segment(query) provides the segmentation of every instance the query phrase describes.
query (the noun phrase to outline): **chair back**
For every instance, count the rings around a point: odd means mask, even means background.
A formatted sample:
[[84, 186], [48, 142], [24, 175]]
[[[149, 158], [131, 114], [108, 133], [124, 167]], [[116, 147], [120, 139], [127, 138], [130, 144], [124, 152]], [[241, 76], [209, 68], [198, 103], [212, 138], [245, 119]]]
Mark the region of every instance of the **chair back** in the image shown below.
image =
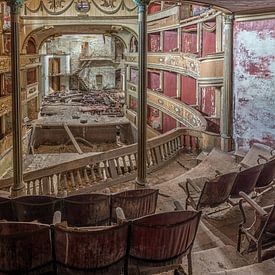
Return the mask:
[[0, 267], [1, 272], [5, 273], [20, 274], [23, 272], [27, 273], [29, 271], [37, 271], [37, 274], [45, 274], [41, 272], [51, 269], [52, 260], [52, 255], [51, 234], [49, 225], [31, 223], [11, 222], [0, 222], [0, 250], [1, 254]]
[[261, 172], [259, 176], [257, 181], [256, 186], [257, 187], [259, 188], [264, 187], [268, 185], [274, 180], [275, 176], [275, 158], [265, 163]]
[[13, 221], [14, 219], [13, 211], [12, 206], [11, 200], [7, 198], [1, 197], [0, 198], [0, 220], [2, 220]]
[[58, 274], [120, 274], [124, 265], [124, 261], [126, 257], [128, 232], [128, 223], [121, 224], [123, 225], [100, 227], [90, 227], [74, 229], [60, 225], [56, 225], [54, 229], [54, 243], [57, 267], [58, 269]]
[[92, 194], [84, 194], [69, 196], [63, 199], [62, 214], [62, 220], [66, 220], [69, 226], [86, 226], [105, 225], [109, 223], [110, 215], [110, 198], [108, 195], [104, 194], [90, 193]]
[[275, 243], [275, 204], [271, 206], [268, 212], [268, 216], [265, 223], [262, 231], [263, 237], [263, 243], [267, 242], [272, 241], [272, 243]]
[[53, 219], [54, 213], [58, 208], [58, 204], [60, 200], [54, 197], [46, 196], [35, 195], [31, 196], [24, 196], [13, 199], [12, 203], [17, 220], [23, 222], [30, 222], [35, 220], [39, 222], [47, 224], [51, 224]]
[[252, 167], [239, 172], [237, 176], [230, 195], [233, 198], [240, 198], [239, 193], [242, 192], [249, 194], [253, 191], [256, 185], [259, 176], [263, 168], [263, 164], [255, 166]]
[[233, 172], [231, 173], [225, 174], [218, 177], [210, 181], [206, 182], [201, 193], [198, 203], [197, 209], [199, 209], [205, 207], [215, 207], [221, 204], [222, 203], [226, 202], [229, 197], [236, 178], [237, 177], [237, 173]]
[[111, 216], [114, 221], [116, 219], [116, 215], [115, 211], [117, 207], [121, 207], [124, 213], [127, 220], [138, 218], [143, 216], [155, 213], [157, 204], [158, 194], [158, 189], [138, 189], [136, 190], [130, 190], [118, 193], [111, 196]]
[[133, 259], [146, 262], [155, 261], [167, 261], [180, 256], [184, 256], [191, 249], [194, 242], [200, 220], [201, 212], [193, 211], [176, 211], [170, 212], [150, 215], [133, 221], [131, 228], [131, 238], [129, 256]]
[[268, 159], [272, 157], [271, 153], [272, 149], [272, 148], [266, 145], [258, 143], [254, 143], [246, 154], [242, 161], [240, 162], [250, 167], [254, 166], [258, 164], [259, 155], [261, 155], [266, 158]]

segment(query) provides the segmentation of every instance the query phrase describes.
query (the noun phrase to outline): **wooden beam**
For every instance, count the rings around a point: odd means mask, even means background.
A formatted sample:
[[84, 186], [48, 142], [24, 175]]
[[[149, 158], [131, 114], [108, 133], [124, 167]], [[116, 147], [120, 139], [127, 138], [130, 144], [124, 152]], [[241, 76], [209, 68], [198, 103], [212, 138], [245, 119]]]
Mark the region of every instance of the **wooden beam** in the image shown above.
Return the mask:
[[65, 122], [63, 125], [65, 130], [70, 138], [75, 148], [79, 154], [83, 154], [83, 152], [77, 142], [69, 128], [67, 124]]

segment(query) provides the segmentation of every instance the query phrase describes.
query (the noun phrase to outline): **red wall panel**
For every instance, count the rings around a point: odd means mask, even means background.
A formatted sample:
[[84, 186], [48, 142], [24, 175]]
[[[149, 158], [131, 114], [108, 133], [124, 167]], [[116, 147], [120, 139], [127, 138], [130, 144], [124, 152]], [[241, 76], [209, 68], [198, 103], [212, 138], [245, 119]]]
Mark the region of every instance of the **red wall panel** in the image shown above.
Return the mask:
[[151, 3], [148, 7], [148, 14], [152, 14], [160, 11], [161, 9], [161, 4], [159, 3], [153, 3], [155, 2]]
[[138, 70], [133, 68], [130, 68], [130, 81], [133, 83], [137, 84], [138, 82]]
[[164, 71], [163, 80], [163, 87], [164, 95], [171, 97], [176, 97], [177, 93], [177, 77], [176, 73], [172, 73]]
[[[207, 56], [205, 55], [216, 53], [216, 32], [211, 32], [204, 30], [203, 29], [202, 46], [202, 56]], [[212, 27], [216, 24], [213, 22], [208, 22], [206, 25], [209, 27]]]
[[[182, 28], [182, 34], [181, 32], [182, 40], [182, 52], [187, 53], [197, 53], [197, 33], [196, 31], [197, 27], [196, 25], [192, 25], [184, 28]], [[185, 31], [190, 30], [187, 32]], [[189, 31], [192, 30], [192, 32]]]
[[193, 78], [189, 76], [183, 76], [182, 74], [181, 79], [181, 101], [187, 104], [191, 105], [195, 105], [196, 103], [196, 79]]
[[148, 51], [151, 52], [156, 52], [160, 51], [160, 33], [151, 33], [149, 34], [148, 35]]
[[170, 31], [164, 31], [163, 39], [164, 39], [163, 51], [165, 52], [169, 52], [169, 51], [178, 47], [177, 42], [177, 31], [173, 31], [174, 30]]
[[151, 89], [156, 89], [160, 88], [160, 74], [158, 73], [152, 72], [148, 72], [148, 88]]
[[215, 114], [215, 87], [212, 87], [211, 86], [207, 87], [201, 88], [201, 111], [207, 115], [208, 116], [214, 116]]
[[164, 113], [163, 114], [163, 133], [167, 132], [175, 128], [176, 128], [176, 120], [173, 118], [169, 116]]
[[135, 110], [133, 111], [137, 112], [138, 104], [138, 103], [137, 99], [131, 96], [129, 96], [129, 105], [131, 106], [129, 106], [131, 110]]

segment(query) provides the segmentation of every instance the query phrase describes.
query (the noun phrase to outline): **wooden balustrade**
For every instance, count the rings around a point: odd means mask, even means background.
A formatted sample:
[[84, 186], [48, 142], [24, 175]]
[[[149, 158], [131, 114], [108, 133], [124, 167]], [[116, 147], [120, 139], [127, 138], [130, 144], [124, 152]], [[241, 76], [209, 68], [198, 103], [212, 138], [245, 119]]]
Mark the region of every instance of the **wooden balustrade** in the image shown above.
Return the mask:
[[[71, 161], [37, 170], [24, 173], [24, 180], [26, 184], [26, 193], [32, 195], [38, 194], [63, 196], [69, 193], [83, 191], [83, 188], [88, 191], [94, 191], [106, 188], [112, 185], [134, 179], [136, 177], [137, 161], [137, 144], [133, 144], [128, 146], [123, 147], [99, 154]], [[205, 148], [205, 143], [203, 139], [214, 140], [211, 144], [219, 144], [219, 136], [214, 134], [186, 128], [178, 128], [162, 135], [148, 140], [147, 145], [147, 171], [152, 172], [160, 168], [175, 157], [181, 150], [192, 151], [197, 151]], [[9, 178], [0, 180], [0, 189], [9, 188], [12, 184], [14, 178]]]

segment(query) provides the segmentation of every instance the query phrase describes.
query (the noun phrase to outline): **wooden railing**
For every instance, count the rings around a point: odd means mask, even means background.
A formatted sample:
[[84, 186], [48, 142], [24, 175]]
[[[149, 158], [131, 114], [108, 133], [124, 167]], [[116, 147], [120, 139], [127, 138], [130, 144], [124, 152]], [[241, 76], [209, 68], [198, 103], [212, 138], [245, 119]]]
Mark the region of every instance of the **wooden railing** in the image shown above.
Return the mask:
[[[109, 187], [115, 184], [127, 181], [132, 180], [136, 177], [137, 163], [137, 144], [133, 144], [96, 155], [75, 160], [33, 171], [28, 172], [24, 174], [24, 180], [26, 184], [26, 194], [43, 194], [63, 196], [71, 192], [95, 191]], [[182, 128], [178, 128], [162, 135], [148, 140], [147, 145], [147, 160], [146, 160], [148, 172], [152, 172], [160, 168], [175, 157], [181, 150], [189, 150], [198, 151], [202, 149], [207, 149], [208, 144], [219, 146], [219, 136], [214, 134], [191, 129]], [[7, 189], [13, 184], [13, 178], [9, 178], [0, 180], [0, 189]]]

